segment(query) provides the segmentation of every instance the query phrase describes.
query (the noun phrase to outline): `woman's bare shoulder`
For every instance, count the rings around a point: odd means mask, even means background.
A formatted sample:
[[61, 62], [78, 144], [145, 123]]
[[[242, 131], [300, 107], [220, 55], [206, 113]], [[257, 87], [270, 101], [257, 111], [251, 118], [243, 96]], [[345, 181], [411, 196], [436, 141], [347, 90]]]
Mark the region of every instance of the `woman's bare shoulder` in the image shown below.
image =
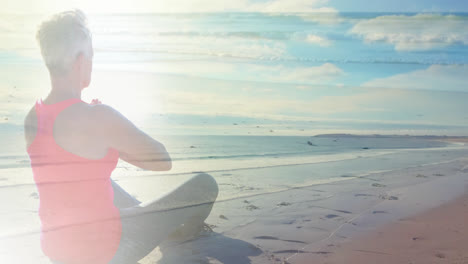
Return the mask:
[[112, 126], [118, 124], [116, 123], [121, 123], [119, 124], [130, 122], [126, 117], [122, 115], [119, 111], [112, 107], [108, 105], [104, 104], [96, 104], [94, 105], [89, 105], [89, 114], [90, 118], [97, 122], [101, 125], [107, 125]]

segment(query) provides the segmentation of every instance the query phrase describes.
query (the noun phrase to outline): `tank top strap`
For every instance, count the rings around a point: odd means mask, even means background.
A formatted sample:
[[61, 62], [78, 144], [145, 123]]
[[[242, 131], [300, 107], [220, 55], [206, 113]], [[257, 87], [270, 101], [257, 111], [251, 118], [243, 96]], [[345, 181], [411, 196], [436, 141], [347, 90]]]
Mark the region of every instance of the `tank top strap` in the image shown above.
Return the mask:
[[49, 105], [43, 103], [42, 99], [38, 100], [35, 105], [36, 115], [38, 122], [37, 134], [48, 135], [53, 135], [53, 126], [56, 118], [63, 110], [72, 105], [83, 101], [78, 98], [71, 98], [54, 104]]

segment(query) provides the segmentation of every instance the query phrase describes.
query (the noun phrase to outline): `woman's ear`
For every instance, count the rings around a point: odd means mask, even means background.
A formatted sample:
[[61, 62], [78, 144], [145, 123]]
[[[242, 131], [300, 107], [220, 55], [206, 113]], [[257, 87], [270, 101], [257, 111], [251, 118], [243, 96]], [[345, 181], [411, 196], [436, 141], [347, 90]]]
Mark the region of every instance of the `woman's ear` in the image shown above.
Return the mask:
[[79, 78], [81, 83], [80, 88], [83, 89], [89, 86], [91, 81], [92, 65], [92, 58], [88, 58], [84, 53], [79, 53], [76, 60], [77, 73], [79, 74]]
[[81, 53], [79, 53], [76, 57], [72, 65], [72, 69], [70, 70], [72, 71], [74, 75], [82, 75], [83, 66], [84, 58], [83, 54]]
[[81, 74], [81, 72], [83, 68], [84, 58], [85, 60], [83, 53], [79, 53], [76, 58], [75, 63], [75, 65], [79, 71]]

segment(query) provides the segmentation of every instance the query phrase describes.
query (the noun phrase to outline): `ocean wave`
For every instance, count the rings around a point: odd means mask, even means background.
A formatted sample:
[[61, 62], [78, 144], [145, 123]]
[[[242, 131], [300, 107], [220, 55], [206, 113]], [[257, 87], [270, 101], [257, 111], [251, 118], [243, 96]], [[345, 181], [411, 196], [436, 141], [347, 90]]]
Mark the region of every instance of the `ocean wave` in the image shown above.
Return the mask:
[[[324, 155], [326, 156], [329, 155], [331, 156], [335, 154], [322, 154], [312, 151], [300, 151], [296, 152], [276, 152], [270, 153], [248, 154], [215, 155], [207, 155], [203, 154], [194, 156], [181, 156], [186, 153], [181, 153], [179, 157], [178, 157], [177, 153], [173, 154], [171, 158], [173, 162], [184, 161], [192, 162], [197, 163], [198, 161], [211, 160], [235, 160], [236, 162], [247, 159], [256, 160], [264, 158], [271, 159], [282, 159], [293, 158], [295, 157], [299, 159], [304, 158], [311, 158], [318, 157]], [[23, 168], [31, 167], [27, 156], [0, 156], [0, 169]]]
[[253, 158], [272, 157], [281, 158], [287, 156], [296, 156], [308, 154], [311, 155], [316, 155], [319, 153], [312, 151], [299, 151], [297, 152], [279, 152], [269, 153], [251, 154], [247, 154], [219, 155], [207, 155], [188, 157], [177, 157], [173, 158], [174, 161], [191, 160], [195, 160], [216, 159], [238, 159]]
[[[152, 171], [144, 172], [136, 167], [129, 167], [126, 165], [119, 165], [113, 174], [118, 178], [127, 177], [129, 170], [136, 174], [130, 177], [156, 177], [172, 175], [179, 175], [192, 174], [201, 171], [212, 173], [233, 171], [242, 170], [259, 169], [275, 167], [290, 166], [336, 162], [355, 159], [368, 158], [395, 153], [395, 150], [361, 151], [333, 154], [310, 155], [296, 156], [298, 155], [286, 156], [262, 156], [258, 155], [254, 158], [240, 159], [228, 158], [224, 157], [212, 158], [198, 158], [174, 160], [174, 165], [171, 171], [155, 174]], [[7, 175], [20, 169], [23, 171], [22, 176], [17, 177], [14, 185], [8, 181], [0, 182], [0, 188], [20, 186], [27, 186], [34, 184], [31, 179], [24, 177], [29, 177], [30, 164], [23, 164], [14, 163], [0, 165], [3, 174]]]

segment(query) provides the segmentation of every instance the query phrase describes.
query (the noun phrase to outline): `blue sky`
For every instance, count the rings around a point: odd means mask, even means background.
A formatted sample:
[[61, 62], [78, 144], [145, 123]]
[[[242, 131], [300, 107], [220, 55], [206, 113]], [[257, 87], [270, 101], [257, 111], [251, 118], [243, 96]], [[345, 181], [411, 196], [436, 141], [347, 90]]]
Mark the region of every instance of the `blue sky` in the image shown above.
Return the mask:
[[468, 1], [460, 0], [383, 0], [375, 0], [371, 1], [367, 0], [331, 0], [327, 3], [341, 12], [421, 12], [425, 11], [436, 12], [468, 12]]
[[44, 0], [40, 1], [28, 0], [20, 0], [16, 1], [2, 0], [2, 12], [52, 12], [73, 7], [78, 7], [91, 12], [107, 13], [108, 12], [186, 12], [195, 11], [199, 12], [220, 11], [241, 11], [284, 12], [290, 11], [294, 12], [321, 11], [330, 11], [332, 10], [344, 12], [354, 11], [361, 12], [422, 12], [426, 11], [445, 12], [468, 12], [468, 2], [459, 0], [395, 0], [391, 1], [385, 0], [375, 0], [371, 1], [365, 0], [271, 0], [267, 1], [263, 0], [200, 0], [196, 1], [190, 0], [175, 0], [171, 1], [153, 0], [136, 0], [132, 1], [114, 0], [103, 0], [99, 1], [87, 0]]
[[[224, 1], [198, 0], [196, 6], [190, 0], [160, 1], [141, 0], [127, 1], [67, 1], [46, 0], [25, 5], [25, 1], [9, 1], [5, 6], [8, 12], [48, 12], [73, 6], [81, 8], [89, 13], [95, 51], [95, 69], [91, 87], [85, 91], [84, 97], [90, 99], [97, 97], [114, 106], [135, 121], [143, 125], [156, 126], [165, 120], [170, 128], [168, 133], [181, 130], [221, 134], [226, 132], [246, 134], [251, 127], [238, 125], [233, 131], [232, 123], [243, 124], [241, 120], [250, 120], [253, 127], [256, 122], [266, 129], [262, 132], [288, 133], [335, 132], [362, 130], [369, 133], [398, 133], [459, 134], [468, 132], [466, 109], [468, 74], [468, 19], [467, 15], [423, 14], [419, 12], [432, 10], [447, 11], [465, 8], [466, 4], [448, 1], [420, 1], [402, 2], [374, 1], [370, 4], [364, 1], [324, 0]], [[32, 62], [43, 68], [29, 70], [31, 80], [18, 77], [21, 72], [10, 65], [0, 72], [0, 98], [7, 102], [13, 96], [24, 102], [31, 102], [48, 89], [48, 81], [33, 36], [38, 17], [25, 16], [1, 21], [0, 32], [8, 41], [0, 43], [0, 53], [4, 63]], [[102, 16], [94, 13], [113, 12], [181, 12], [190, 11], [256, 11], [260, 14], [230, 14], [154, 16]], [[8, 123], [21, 123], [23, 103], [0, 105], [0, 117], [8, 117]], [[417, 14], [346, 14], [338, 11], [382, 11], [411, 11]], [[290, 12], [297, 10], [323, 12], [318, 13], [287, 15], [268, 15], [279, 10]], [[14, 85], [22, 92], [36, 85], [34, 91], [17, 97]], [[134, 94], [129, 98], [128, 87], [132, 87]], [[147, 119], [162, 116], [156, 123]]]

